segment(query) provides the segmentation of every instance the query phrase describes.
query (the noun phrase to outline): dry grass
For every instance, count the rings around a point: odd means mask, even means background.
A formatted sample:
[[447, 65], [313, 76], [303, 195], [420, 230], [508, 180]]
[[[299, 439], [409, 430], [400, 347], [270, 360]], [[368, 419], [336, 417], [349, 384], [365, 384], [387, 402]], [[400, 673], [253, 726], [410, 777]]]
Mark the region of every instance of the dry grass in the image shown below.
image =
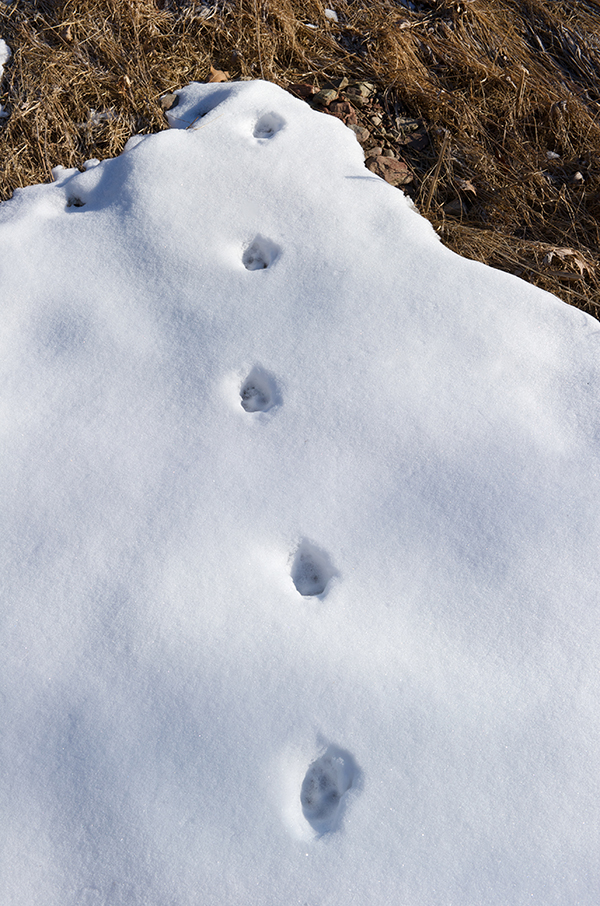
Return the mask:
[[416, 178], [410, 194], [449, 246], [458, 252], [519, 275], [600, 318], [600, 3], [593, 0], [433, 0], [404, 5], [387, 0], [361, 3], [330, 0], [340, 20], [332, 23], [319, 0], [217, 0], [214, 6], [174, 0], [90, 0], [61, 2], [17, 0], [9, 7], [0, 6], [0, 34], [12, 49], [0, 97], [11, 116], [0, 129], [0, 198], [9, 198], [15, 187], [49, 180], [52, 165], [81, 166], [86, 159], [115, 156], [132, 133], [159, 131], [166, 126], [159, 97], [193, 80], [207, 80], [211, 65], [228, 71], [232, 78], [264, 78], [283, 85], [304, 80], [320, 87], [340, 77], [375, 82], [389, 123], [399, 114], [425, 118], [431, 140], [428, 149], [403, 153]]

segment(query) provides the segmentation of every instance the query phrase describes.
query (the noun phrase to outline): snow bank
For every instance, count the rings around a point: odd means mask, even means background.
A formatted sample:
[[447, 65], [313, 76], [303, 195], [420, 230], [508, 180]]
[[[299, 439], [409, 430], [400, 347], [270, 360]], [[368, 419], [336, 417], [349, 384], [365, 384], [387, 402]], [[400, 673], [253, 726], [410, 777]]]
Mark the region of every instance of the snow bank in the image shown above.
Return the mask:
[[158, 904], [499, 904], [595, 904], [600, 886], [598, 683], [599, 492], [597, 387], [600, 324], [532, 286], [448, 252], [406, 198], [364, 169], [362, 151], [349, 130], [270, 84], [188, 85], [170, 116], [174, 129], [133, 142], [120, 158], [57, 173], [54, 184], [26, 188], [0, 206], [2, 525], [0, 901], [8, 906]]

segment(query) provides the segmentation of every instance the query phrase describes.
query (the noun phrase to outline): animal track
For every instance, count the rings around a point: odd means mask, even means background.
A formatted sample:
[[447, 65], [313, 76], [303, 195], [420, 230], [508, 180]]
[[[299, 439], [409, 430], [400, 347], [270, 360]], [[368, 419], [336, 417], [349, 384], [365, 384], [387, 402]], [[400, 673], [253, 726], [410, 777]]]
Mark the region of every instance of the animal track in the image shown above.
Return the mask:
[[77, 196], [73, 196], [68, 198], [66, 205], [66, 209], [77, 208], [82, 208], [87, 203]]
[[258, 139], [270, 139], [279, 131], [284, 127], [285, 121], [281, 117], [274, 113], [268, 113], [259, 118], [255, 125], [253, 133], [254, 137]]
[[280, 401], [276, 382], [273, 376], [259, 366], [255, 366], [247, 376], [240, 389], [241, 405], [248, 412], [267, 411]]
[[329, 581], [337, 574], [327, 554], [305, 539], [297, 549], [291, 569], [291, 576], [297, 590], [302, 596], [309, 597], [322, 595], [325, 591]]
[[253, 241], [248, 245], [243, 254], [242, 261], [247, 270], [252, 270], [266, 269], [271, 266], [280, 254], [280, 248], [273, 242], [258, 234]]
[[300, 798], [304, 817], [316, 832], [322, 834], [335, 830], [340, 819], [343, 796], [354, 784], [358, 773], [356, 765], [351, 755], [335, 746], [330, 745], [324, 754], [310, 765], [302, 784]]

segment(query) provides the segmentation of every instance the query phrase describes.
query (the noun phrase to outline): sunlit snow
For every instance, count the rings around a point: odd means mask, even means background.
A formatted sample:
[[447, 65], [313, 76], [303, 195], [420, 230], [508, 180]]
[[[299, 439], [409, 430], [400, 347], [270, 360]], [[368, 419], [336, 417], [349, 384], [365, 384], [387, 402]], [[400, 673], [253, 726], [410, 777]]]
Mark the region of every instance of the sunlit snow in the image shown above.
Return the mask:
[[403, 194], [365, 170], [362, 150], [349, 129], [270, 84], [188, 85], [170, 116], [173, 129], [131, 142], [121, 157], [75, 170], [55, 170], [55, 183], [21, 190], [0, 207], [1, 419], [0, 902], [5, 906], [289, 906], [597, 905], [600, 888], [598, 610], [600, 580], [599, 323], [537, 288], [449, 252]]
[[[4, 72], [4, 64], [10, 59], [11, 53], [10, 49], [4, 40], [0, 38], [0, 91]], [[4, 110], [3, 106], [0, 104], [0, 120], [6, 119], [8, 115]]]
[[3, 72], [4, 64], [7, 62], [11, 55], [10, 49], [4, 40], [0, 38], [0, 80], [3, 76]]

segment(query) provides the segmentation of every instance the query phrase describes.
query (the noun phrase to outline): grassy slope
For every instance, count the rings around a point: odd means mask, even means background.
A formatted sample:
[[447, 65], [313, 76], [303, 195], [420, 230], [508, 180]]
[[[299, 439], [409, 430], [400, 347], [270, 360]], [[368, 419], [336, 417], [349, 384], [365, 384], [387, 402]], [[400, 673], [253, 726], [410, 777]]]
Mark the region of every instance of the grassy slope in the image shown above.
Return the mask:
[[600, 318], [600, 3], [595, 0], [416, 0], [407, 7], [391, 0], [330, 0], [339, 22], [331, 21], [319, 0], [218, 0], [215, 6], [176, 0], [90, 0], [64, 2], [18, 0], [0, 8], [0, 34], [12, 49], [0, 97], [11, 116], [0, 129], [0, 199], [7, 199], [16, 187], [50, 179], [52, 165], [79, 166], [86, 160], [117, 155], [131, 134], [166, 128], [160, 97], [192, 80], [207, 80], [211, 64], [237, 78], [264, 78], [285, 86], [298, 81], [322, 87], [342, 77], [374, 82], [388, 123], [399, 114], [425, 119], [431, 143], [417, 152], [391, 146], [411, 165], [415, 179], [408, 191], [448, 245], [456, 251], [517, 274]]

